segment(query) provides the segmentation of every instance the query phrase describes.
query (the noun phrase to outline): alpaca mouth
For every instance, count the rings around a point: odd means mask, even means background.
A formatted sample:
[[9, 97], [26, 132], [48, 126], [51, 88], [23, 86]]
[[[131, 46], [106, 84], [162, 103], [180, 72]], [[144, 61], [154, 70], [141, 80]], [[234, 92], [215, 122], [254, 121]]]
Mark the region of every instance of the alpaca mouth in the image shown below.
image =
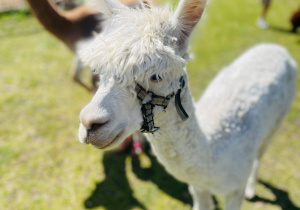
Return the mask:
[[99, 141], [88, 140], [88, 139], [86, 140], [94, 146], [99, 149], [104, 149], [112, 145], [120, 139], [120, 138], [124, 132], [123, 129], [122, 131], [118, 133], [115, 137], [108, 141], [109, 142], [104, 145], [102, 144], [99, 145]]
[[113, 148], [112, 147], [112, 145], [116, 145], [121, 142], [121, 141], [124, 136], [125, 131], [125, 127], [124, 124], [119, 124], [115, 129], [108, 131], [109, 130], [104, 131], [98, 130], [94, 131], [90, 131], [85, 128], [82, 123], [81, 123], [79, 127], [79, 134], [78, 132], [79, 141], [83, 144], [90, 144], [99, 149]]

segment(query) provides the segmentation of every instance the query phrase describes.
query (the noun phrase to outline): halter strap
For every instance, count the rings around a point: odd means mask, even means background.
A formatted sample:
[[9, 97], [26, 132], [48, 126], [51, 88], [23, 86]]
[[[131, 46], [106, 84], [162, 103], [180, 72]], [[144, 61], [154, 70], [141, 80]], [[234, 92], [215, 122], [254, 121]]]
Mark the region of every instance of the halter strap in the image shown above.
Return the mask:
[[180, 97], [181, 91], [184, 87], [185, 86], [185, 82], [183, 76], [180, 79], [180, 87], [177, 92], [175, 96], [175, 105], [177, 112], [183, 121], [187, 120], [189, 117], [189, 116], [186, 112], [181, 103], [181, 99]]
[[[153, 111], [155, 105], [160, 106], [161, 106], [165, 109], [166, 109], [169, 103], [170, 99], [174, 97], [174, 92], [166, 96], [167, 97], [157, 95], [150, 91], [146, 91], [142, 86], [137, 83], [135, 89], [135, 90], [137, 94], [137, 98], [141, 101], [142, 107], [141, 109], [143, 117], [143, 124], [141, 128], [141, 132], [148, 133], [153, 133], [160, 129], [159, 127], [155, 127], [153, 116], [154, 118]], [[185, 86], [185, 82], [183, 76], [180, 79], [180, 87], [177, 92], [175, 96], [175, 106], [178, 113], [181, 119], [184, 121], [189, 117], [188, 115], [182, 106], [180, 97], [181, 91], [184, 87]], [[144, 102], [144, 101], [148, 96], [148, 102]]]

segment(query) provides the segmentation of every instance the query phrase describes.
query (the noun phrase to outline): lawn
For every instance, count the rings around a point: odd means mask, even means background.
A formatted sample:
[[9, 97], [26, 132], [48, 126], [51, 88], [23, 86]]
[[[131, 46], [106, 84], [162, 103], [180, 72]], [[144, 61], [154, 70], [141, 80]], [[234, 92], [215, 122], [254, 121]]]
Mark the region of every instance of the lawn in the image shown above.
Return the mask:
[[[79, 122], [79, 112], [90, 100], [92, 95], [71, 80], [69, 70], [73, 56], [64, 45], [45, 31], [33, 17], [25, 12], [18, 12], [9, 14], [0, 14], [0, 209], [16, 210], [89, 209], [125, 210], [130, 209], [171, 210], [191, 209], [191, 199], [186, 185], [177, 181], [166, 172], [149, 150], [139, 157], [132, 157], [129, 152], [102, 152], [92, 147], [80, 144], [77, 139], [77, 133]], [[268, 18], [272, 27], [266, 30], [261, 30], [256, 27], [255, 22], [260, 10], [260, 6], [257, 0], [212, 0], [209, 4], [202, 20], [192, 38], [190, 52], [195, 56], [187, 66], [193, 97], [198, 100], [205, 88], [216, 74], [249, 47], [262, 42], [274, 42], [284, 45], [300, 65], [300, 28], [297, 34], [288, 33], [290, 26], [288, 20], [290, 15], [299, 5], [299, 0], [274, 0]], [[291, 108], [264, 158], [260, 169], [256, 197], [250, 201], [245, 200], [242, 210], [300, 210], [300, 84], [294, 102]], [[224, 206], [224, 200], [217, 196], [216, 201], [219, 210]], [[84, 76], [88, 80], [89, 73], [87, 69]], [[173, 0], [172, 5], [177, 3]]]

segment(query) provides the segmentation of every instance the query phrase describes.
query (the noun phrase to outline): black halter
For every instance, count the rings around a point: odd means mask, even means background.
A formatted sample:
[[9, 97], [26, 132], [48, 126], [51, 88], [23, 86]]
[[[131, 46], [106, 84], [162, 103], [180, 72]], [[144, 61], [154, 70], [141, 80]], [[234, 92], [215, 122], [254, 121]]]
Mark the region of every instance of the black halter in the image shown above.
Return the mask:
[[[154, 118], [153, 111], [155, 105], [160, 106], [161, 106], [165, 109], [166, 109], [171, 98], [175, 97], [175, 103], [176, 109], [179, 115], [184, 122], [189, 116], [188, 115], [182, 106], [180, 97], [181, 91], [184, 87], [185, 83], [183, 75], [180, 79], [180, 87], [175, 96], [174, 92], [170, 94], [165, 97], [156, 95], [152, 92], [150, 91], [146, 91], [141, 85], [137, 84], [136, 85], [135, 90], [137, 94], [137, 98], [141, 101], [142, 108], [141, 109], [143, 117], [143, 124], [141, 128], [141, 132], [148, 133], [153, 133], [160, 129], [159, 127], [155, 127], [153, 116]], [[149, 96], [150, 100], [146, 103], [142, 103], [147, 96]]]

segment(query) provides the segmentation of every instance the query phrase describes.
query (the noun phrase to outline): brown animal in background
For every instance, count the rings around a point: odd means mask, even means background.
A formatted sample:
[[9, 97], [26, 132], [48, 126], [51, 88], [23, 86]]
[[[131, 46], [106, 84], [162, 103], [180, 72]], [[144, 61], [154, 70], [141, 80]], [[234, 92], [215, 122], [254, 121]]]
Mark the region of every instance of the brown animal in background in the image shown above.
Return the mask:
[[292, 32], [296, 33], [298, 27], [300, 27], [300, 8], [295, 12], [293, 13], [290, 19], [290, 21], [292, 24], [293, 25]]
[[[91, 38], [94, 32], [100, 32], [101, 30], [100, 24], [103, 19], [102, 15], [98, 12], [94, 10], [90, 7], [85, 5], [76, 8], [69, 11], [63, 11], [57, 8], [54, 3], [49, 0], [27, 0], [30, 6], [32, 11], [43, 26], [47, 30], [52, 34], [59, 39], [76, 55], [76, 43], [83, 40]], [[92, 92], [95, 88], [96, 82], [96, 77], [93, 76], [93, 87], [90, 87], [81, 80], [80, 75], [83, 68], [83, 65], [80, 60], [76, 58], [74, 65], [71, 69], [72, 76], [74, 80], [88, 90]]]
[[[59, 39], [76, 55], [76, 46], [79, 41], [87, 40], [93, 37], [93, 33], [97, 33], [101, 32], [101, 23], [104, 19], [103, 15], [93, 9], [92, 7], [85, 5], [80, 6], [74, 9], [68, 11], [64, 11], [57, 8], [53, 2], [49, 0], [27, 0], [30, 6], [32, 11], [43, 26], [47, 30], [52, 34]], [[92, 76], [92, 82], [93, 86], [91, 88], [81, 80], [80, 74], [84, 66], [82, 62], [76, 56], [75, 60], [74, 65], [71, 69], [71, 73], [74, 81], [78, 83], [91, 92], [95, 92], [97, 87], [98, 76]], [[121, 3], [134, 6], [139, 2], [136, 0], [120, 0]]]

